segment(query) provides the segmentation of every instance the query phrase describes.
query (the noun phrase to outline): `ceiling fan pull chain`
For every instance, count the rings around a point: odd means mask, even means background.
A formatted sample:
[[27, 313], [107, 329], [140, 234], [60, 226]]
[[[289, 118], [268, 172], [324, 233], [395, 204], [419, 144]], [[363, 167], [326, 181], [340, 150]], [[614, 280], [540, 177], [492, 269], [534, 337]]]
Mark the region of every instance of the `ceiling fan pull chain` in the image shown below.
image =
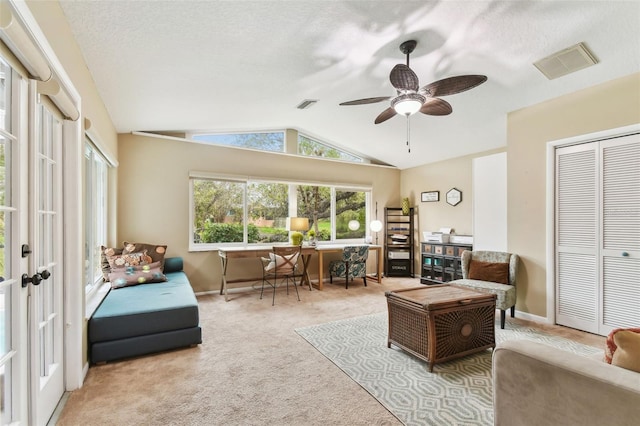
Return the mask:
[[411, 116], [407, 115], [407, 142], [406, 142], [408, 149], [408, 153], [412, 152], [411, 151], [410, 146], [410, 117]]

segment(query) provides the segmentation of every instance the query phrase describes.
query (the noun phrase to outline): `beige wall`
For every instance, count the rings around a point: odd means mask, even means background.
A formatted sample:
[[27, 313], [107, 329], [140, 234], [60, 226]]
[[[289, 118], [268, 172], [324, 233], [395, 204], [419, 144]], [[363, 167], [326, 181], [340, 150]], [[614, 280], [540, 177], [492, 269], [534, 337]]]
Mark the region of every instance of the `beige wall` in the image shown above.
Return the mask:
[[[28, 1], [27, 4], [30, 10], [66, 72], [81, 97], [81, 120], [88, 117], [91, 121], [91, 132], [99, 137], [99, 146], [111, 160], [117, 161], [117, 134], [96, 87], [63, 14], [58, 2]], [[83, 325], [82, 354], [83, 364], [87, 362], [87, 324], [86, 319]], [[116, 175], [114, 171], [110, 178], [110, 199], [115, 201], [116, 183]], [[81, 294], [81, 299], [84, 300], [84, 286], [83, 282], [71, 283], [74, 290]], [[116, 218], [113, 210], [110, 217], [111, 228], [113, 231], [110, 235], [115, 239]], [[84, 227], [82, 223], [78, 223], [78, 232], [84, 235]], [[83, 157], [83, 152], [79, 152], [77, 156], [79, 162]], [[83, 194], [78, 194], [78, 202], [82, 202]], [[84, 165], [80, 162], [79, 169]], [[82, 175], [77, 177], [82, 180]]]
[[[409, 197], [411, 205], [415, 207], [416, 214], [415, 247], [415, 260], [414, 271], [416, 276], [421, 275], [420, 241], [422, 241], [422, 231], [436, 231], [444, 227], [452, 228], [457, 235], [473, 235], [472, 220], [472, 159], [479, 157], [505, 151], [503, 148], [480, 153], [406, 169], [401, 172], [401, 188], [400, 192], [402, 197]], [[462, 192], [462, 202], [455, 206], [446, 203], [446, 192], [455, 187]], [[421, 202], [421, 193], [428, 191], [440, 191], [440, 202]]]
[[[520, 255], [522, 259], [518, 279], [518, 310], [542, 317], [546, 317], [546, 145], [549, 141], [640, 123], [640, 74], [635, 74], [520, 110], [513, 112], [508, 116], [507, 153], [507, 170], [508, 250]], [[412, 205], [417, 207], [417, 227], [419, 232], [437, 230], [441, 227], [453, 227], [458, 234], [472, 234], [472, 159], [504, 151], [499, 149], [404, 170], [401, 173], [401, 195], [410, 197]], [[454, 208], [444, 201], [445, 193], [454, 186], [463, 192], [463, 202]], [[440, 202], [420, 203], [420, 193], [429, 190], [440, 190]], [[416, 259], [416, 273], [419, 273], [420, 260]], [[421, 241], [421, 232], [415, 236]]]
[[[385, 205], [399, 205], [400, 172], [394, 168], [340, 162], [191, 143], [167, 139], [128, 134], [120, 134], [119, 139], [120, 165], [118, 171], [119, 190], [118, 195], [118, 242], [135, 240], [141, 242], [168, 244], [167, 256], [183, 256], [186, 271], [196, 292], [216, 290], [220, 288], [221, 280], [220, 262], [216, 252], [189, 252], [189, 190], [188, 179], [190, 171], [196, 171], [259, 177], [307, 180], [312, 182], [347, 183], [372, 186], [373, 200], [378, 202], [379, 208], [383, 211]], [[260, 276], [259, 262], [254, 258], [230, 263], [228, 272], [231, 278], [248, 278]], [[310, 266], [312, 278], [317, 268], [315, 255]]]
[[518, 300], [517, 309], [541, 316], [546, 316], [546, 214], [547, 210], [546, 201], [546, 146], [549, 141], [640, 123], [640, 73], [638, 73], [511, 113], [508, 117], [508, 146], [507, 153], [508, 175], [508, 250], [519, 254], [522, 259], [518, 282]]
[[68, 25], [59, 3], [55, 1], [27, 1], [30, 10], [74, 85], [81, 96], [82, 102], [82, 118], [90, 118], [92, 130], [100, 136], [101, 148], [105, 150], [107, 154], [117, 160], [117, 134], [110, 117], [96, 88], [95, 84], [82, 55]]

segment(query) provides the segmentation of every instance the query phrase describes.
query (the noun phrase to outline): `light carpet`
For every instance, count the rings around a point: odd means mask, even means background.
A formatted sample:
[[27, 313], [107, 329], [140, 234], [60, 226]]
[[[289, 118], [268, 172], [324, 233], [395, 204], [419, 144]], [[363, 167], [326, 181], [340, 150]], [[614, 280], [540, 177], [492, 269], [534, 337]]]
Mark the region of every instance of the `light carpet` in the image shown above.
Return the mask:
[[[295, 329], [297, 333], [306, 340], [375, 398], [405, 425], [493, 425], [491, 365], [492, 350], [489, 350], [434, 366], [433, 373], [429, 372], [426, 363], [394, 346], [387, 349], [388, 319], [386, 312]], [[509, 323], [504, 331], [496, 326], [496, 343], [508, 340], [526, 339], [544, 343], [568, 351], [591, 357], [602, 350], [559, 337], [548, 335], [536, 329]]]

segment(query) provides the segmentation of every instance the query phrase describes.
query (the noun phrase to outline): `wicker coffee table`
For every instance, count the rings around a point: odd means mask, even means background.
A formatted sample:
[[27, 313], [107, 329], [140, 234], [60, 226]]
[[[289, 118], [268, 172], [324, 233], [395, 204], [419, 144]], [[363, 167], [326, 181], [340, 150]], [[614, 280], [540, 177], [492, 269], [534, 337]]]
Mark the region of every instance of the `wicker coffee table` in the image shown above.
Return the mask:
[[453, 285], [442, 284], [386, 292], [389, 322], [388, 348], [393, 344], [421, 359], [427, 361], [430, 373], [434, 364], [446, 361], [495, 347], [495, 305], [496, 295], [482, 293]]

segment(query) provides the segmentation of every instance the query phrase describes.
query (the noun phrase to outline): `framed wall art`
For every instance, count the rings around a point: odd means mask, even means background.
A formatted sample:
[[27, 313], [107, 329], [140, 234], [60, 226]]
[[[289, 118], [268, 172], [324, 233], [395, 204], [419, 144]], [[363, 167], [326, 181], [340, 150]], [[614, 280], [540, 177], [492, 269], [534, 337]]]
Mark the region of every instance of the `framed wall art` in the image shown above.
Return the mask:
[[440, 197], [439, 196], [439, 191], [427, 191], [421, 193], [421, 202], [430, 202], [439, 201]]
[[451, 188], [446, 194], [446, 202], [451, 205], [454, 206], [458, 205], [462, 200], [462, 192], [455, 188]]

